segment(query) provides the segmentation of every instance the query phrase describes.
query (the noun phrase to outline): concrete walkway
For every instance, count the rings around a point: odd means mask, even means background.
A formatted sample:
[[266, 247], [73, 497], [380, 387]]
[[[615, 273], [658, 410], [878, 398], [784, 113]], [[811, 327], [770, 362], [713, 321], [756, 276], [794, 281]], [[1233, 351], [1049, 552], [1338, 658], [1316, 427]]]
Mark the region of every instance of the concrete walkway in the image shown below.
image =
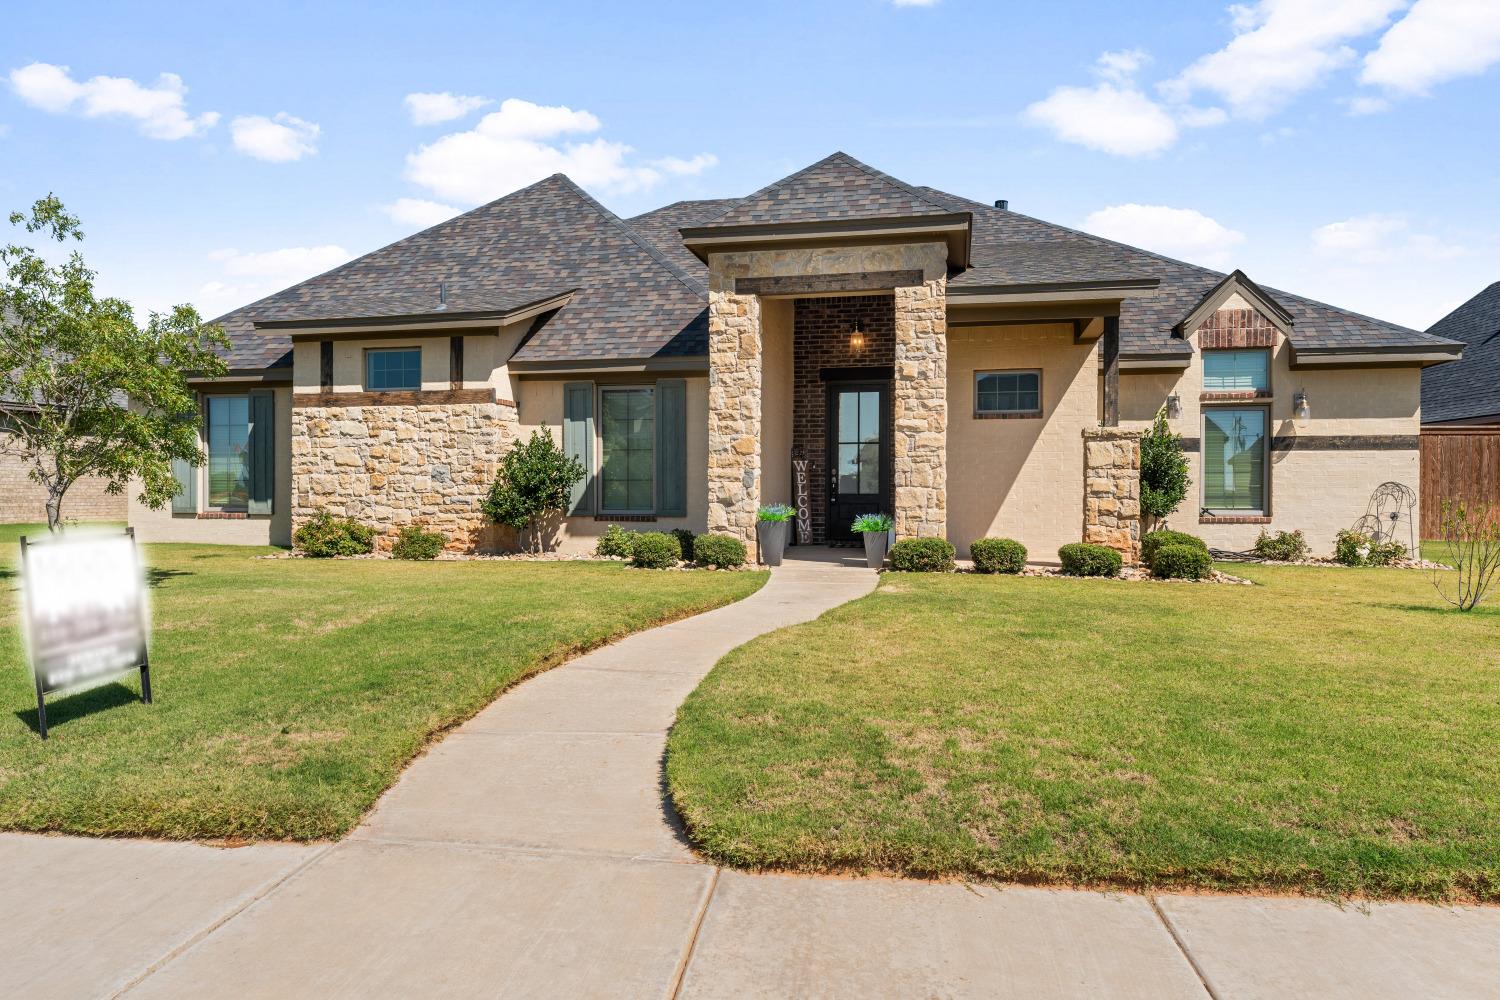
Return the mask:
[[662, 753], [676, 708], [723, 653], [763, 632], [812, 618], [874, 588], [875, 574], [827, 552], [786, 563], [760, 592], [738, 604], [626, 639], [524, 683], [454, 732], [409, 768], [357, 831], [338, 845], [218, 850], [200, 845], [0, 836], [0, 918], [5, 925], [7, 987], [30, 997], [435, 997], [442, 996], [1219, 998], [1500, 996], [1500, 909], [1387, 904], [1348, 910], [1309, 900], [1114, 894], [894, 881], [749, 875], [716, 869], [695, 859], [662, 798]]

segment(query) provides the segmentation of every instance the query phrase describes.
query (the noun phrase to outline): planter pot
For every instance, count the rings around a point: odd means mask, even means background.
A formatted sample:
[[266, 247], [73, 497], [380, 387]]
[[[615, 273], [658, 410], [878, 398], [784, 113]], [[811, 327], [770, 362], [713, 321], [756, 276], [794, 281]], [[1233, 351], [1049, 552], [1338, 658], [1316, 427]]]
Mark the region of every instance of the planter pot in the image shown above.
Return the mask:
[[879, 570], [883, 566], [888, 548], [890, 537], [890, 533], [883, 531], [862, 532], [868, 568]]
[[789, 537], [790, 521], [757, 521], [757, 537], [760, 559], [763, 564], [772, 567], [781, 565], [784, 552]]

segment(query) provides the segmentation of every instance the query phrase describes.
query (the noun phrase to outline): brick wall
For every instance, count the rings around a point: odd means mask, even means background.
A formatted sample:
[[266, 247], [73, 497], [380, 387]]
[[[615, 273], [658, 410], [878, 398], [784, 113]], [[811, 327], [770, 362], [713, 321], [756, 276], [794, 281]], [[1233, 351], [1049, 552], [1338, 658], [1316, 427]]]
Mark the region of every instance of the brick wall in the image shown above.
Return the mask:
[[[0, 443], [0, 523], [38, 523], [46, 521], [45, 490], [28, 477], [29, 464], [19, 457], [5, 453]], [[112, 495], [105, 492], [103, 480], [87, 478], [74, 484], [63, 499], [63, 516], [65, 520], [94, 521], [102, 520], [125, 521], [127, 501], [124, 494]]]
[[[814, 542], [826, 542], [827, 488], [829, 472], [826, 461], [827, 384], [820, 378], [821, 369], [872, 366], [893, 367], [895, 338], [894, 297], [886, 295], [799, 299], [794, 303], [794, 387], [793, 448], [810, 460], [809, 504]], [[850, 349], [849, 338], [857, 319], [866, 337], [864, 349], [857, 351]], [[894, 503], [887, 497], [886, 512], [890, 512]]]

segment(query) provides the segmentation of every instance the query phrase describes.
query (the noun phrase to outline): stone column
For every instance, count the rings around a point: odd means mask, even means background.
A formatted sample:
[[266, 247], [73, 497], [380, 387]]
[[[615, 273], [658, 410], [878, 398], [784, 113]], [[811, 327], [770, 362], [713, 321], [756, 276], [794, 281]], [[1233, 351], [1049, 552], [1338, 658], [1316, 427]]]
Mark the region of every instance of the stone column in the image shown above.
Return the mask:
[[710, 532], [730, 535], [741, 539], [754, 560], [756, 551], [756, 517], [760, 496], [760, 468], [762, 404], [762, 334], [760, 301], [757, 296], [710, 290], [709, 315], [709, 359], [707, 525]]
[[1084, 428], [1084, 498], [1083, 541], [1105, 545], [1120, 552], [1127, 563], [1139, 562], [1141, 529], [1140, 508], [1140, 439], [1144, 431], [1114, 427]]
[[946, 485], [946, 451], [947, 407], [946, 278], [940, 278], [917, 285], [895, 288], [895, 375], [893, 392], [894, 454], [894, 517], [897, 537], [945, 537], [947, 524]]

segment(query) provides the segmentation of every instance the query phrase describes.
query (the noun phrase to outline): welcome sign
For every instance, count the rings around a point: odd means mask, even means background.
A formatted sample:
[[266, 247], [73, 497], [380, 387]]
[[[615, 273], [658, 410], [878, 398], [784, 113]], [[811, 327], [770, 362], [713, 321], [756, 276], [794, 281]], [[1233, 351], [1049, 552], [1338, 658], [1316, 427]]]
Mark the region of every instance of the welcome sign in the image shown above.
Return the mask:
[[74, 530], [63, 536], [21, 540], [22, 586], [27, 647], [37, 695], [39, 732], [47, 738], [45, 695], [82, 690], [139, 669], [143, 701], [151, 703], [147, 639], [147, 613], [143, 574], [131, 528], [122, 534], [86, 533]]

